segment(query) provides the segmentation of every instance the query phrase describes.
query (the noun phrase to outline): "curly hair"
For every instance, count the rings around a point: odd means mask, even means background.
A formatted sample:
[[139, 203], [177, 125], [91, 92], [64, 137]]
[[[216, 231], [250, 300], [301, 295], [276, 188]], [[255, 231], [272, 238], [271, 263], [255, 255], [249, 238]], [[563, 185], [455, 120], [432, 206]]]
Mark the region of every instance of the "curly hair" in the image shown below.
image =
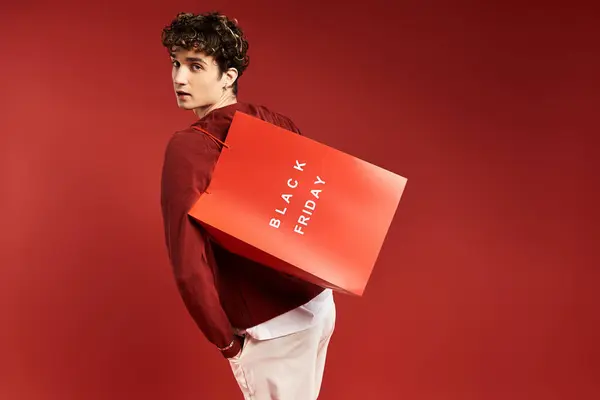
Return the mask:
[[238, 80], [249, 65], [249, 57], [247, 53], [249, 45], [242, 30], [237, 24], [237, 20], [228, 18], [220, 13], [214, 11], [196, 15], [192, 13], [179, 13], [173, 21], [163, 29], [161, 37], [162, 43], [169, 51], [173, 51], [177, 48], [200, 51], [209, 56], [213, 56], [219, 67], [221, 75], [231, 68], [235, 68], [238, 72], [238, 79], [234, 82], [233, 93], [237, 95], [238, 87]]

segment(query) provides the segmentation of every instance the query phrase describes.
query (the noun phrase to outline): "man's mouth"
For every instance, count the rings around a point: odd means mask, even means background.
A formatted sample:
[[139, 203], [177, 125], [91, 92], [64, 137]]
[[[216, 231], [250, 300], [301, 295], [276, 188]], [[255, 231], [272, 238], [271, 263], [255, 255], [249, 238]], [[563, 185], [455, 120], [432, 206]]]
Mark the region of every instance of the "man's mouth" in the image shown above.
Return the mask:
[[176, 94], [179, 96], [192, 96], [188, 93], [183, 91], [176, 91]]

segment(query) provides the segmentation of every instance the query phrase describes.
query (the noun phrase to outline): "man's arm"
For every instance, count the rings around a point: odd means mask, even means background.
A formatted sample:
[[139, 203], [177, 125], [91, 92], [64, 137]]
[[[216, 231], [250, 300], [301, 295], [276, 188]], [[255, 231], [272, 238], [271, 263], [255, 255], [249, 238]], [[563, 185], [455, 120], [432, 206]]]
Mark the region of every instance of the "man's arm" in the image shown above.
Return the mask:
[[163, 164], [161, 187], [161, 203], [167, 249], [180, 295], [189, 313], [208, 340], [220, 349], [225, 357], [230, 358], [236, 355], [241, 349], [239, 340], [234, 334], [233, 329], [221, 305], [215, 283], [215, 266], [208, 261], [206, 250], [210, 246], [203, 228], [190, 219], [188, 212], [208, 186], [208, 170], [202, 163], [207, 146], [204, 136], [193, 132], [182, 132], [174, 135], [168, 143]]

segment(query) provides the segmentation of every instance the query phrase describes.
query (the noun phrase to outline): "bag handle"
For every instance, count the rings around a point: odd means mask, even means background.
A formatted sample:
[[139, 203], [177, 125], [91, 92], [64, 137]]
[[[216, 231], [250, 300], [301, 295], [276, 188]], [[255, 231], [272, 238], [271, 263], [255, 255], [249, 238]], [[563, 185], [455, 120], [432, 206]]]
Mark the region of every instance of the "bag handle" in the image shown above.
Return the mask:
[[204, 133], [205, 134], [209, 136], [215, 143], [220, 144], [224, 147], [229, 148], [231, 147], [227, 145], [227, 144], [220, 140], [210, 133], [202, 128], [201, 128], [197, 126], [192, 126], [192, 128]]

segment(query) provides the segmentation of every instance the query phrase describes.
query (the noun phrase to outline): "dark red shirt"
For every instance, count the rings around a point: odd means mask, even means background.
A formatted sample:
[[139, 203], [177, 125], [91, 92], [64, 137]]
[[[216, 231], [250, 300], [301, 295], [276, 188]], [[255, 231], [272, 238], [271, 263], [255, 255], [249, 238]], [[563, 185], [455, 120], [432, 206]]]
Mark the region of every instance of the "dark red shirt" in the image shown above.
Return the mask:
[[[224, 142], [234, 114], [238, 110], [299, 134], [299, 130], [289, 118], [260, 106], [243, 103], [236, 103], [210, 112], [187, 129], [175, 133], [167, 144], [162, 173], [161, 201], [166, 243], [177, 286], [189, 313], [209, 341], [219, 348], [227, 347], [234, 339], [234, 328], [244, 329], [259, 324], [304, 304], [322, 292], [323, 288], [297, 279], [229, 252], [214, 242], [204, 228], [189, 216], [188, 212], [208, 186], [213, 170], [221, 151], [221, 146], [207, 135], [193, 128], [195, 126], [202, 128]], [[223, 353], [227, 357], [235, 355], [239, 350], [239, 346]]]

